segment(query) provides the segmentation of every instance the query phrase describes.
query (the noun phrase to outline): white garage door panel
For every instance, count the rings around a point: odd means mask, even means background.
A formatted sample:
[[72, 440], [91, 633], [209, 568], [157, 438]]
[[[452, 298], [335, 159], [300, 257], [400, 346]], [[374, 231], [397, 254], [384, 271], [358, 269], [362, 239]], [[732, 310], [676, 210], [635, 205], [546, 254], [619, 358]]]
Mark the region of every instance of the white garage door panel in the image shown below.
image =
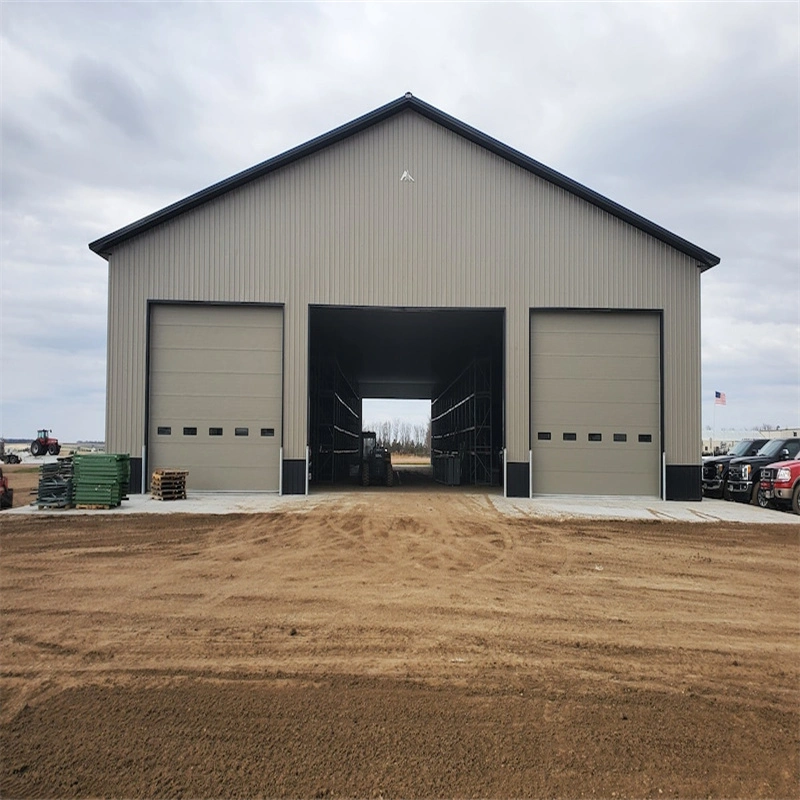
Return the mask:
[[[537, 442], [538, 465], [546, 466], [550, 471], [566, 474], [575, 467], [575, 461], [581, 465], [581, 474], [595, 473], [602, 475], [613, 472], [615, 476], [622, 474], [636, 475], [652, 467], [651, 461], [652, 455], [651, 448], [646, 446], [638, 448], [628, 447], [623, 444], [613, 443], [606, 446], [600, 443], [588, 442], [583, 436], [583, 443], [555, 441], [549, 443]], [[572, 461], [567, 461], [559, 451], [568, 446]], [[621, 491], [616, 494], [630, 494], [631, 492]]]
[[[166, 437], [158, 437], [159, 443], [169, 445], [171, 454], [184, 463], [188, 461], [200, 462], [208, 456], [209, 463], [213, 464], [226, 457], [226, 451], [230, 446], [230, 442], [220, 441], [222, 437], [196, 436], [183, 436], [179, 430], [176, 435], [173, 428], [172, 442], [161, 441]], [[227, 469], [236, 469], [240, 467], [253, 467], [261, 464], [261, 456], [257, 447], [241, 447], [236, 455], [236, 463], [227, 465]], [[250, 434], [252, 438], [257, 438], [258, 431], [256, 428], [256, 437]], [[275, 431], [276, 438], [280, 432]]]
[[[532, 434], [535, 440], [540, 431], [550, 432], [553, 438], [562, 439], [562, 433], [569, 432], [603, 433], [609, 431], [608, 439], [613, 441], [613, 433], [627, 434], [629, 441], [632, 434], [641, 434], [652, 433], [659, 428], [653, 426], [653, 419], [658, 413], [658, 406], [653, 407], [647, 404], [636, 407], [629, 408], [624, 421], [620, 420], [619, 404], [582, 404], [556, 403], [552, 411], [547, 417], [547, 422], [540, 417]], [[592, 422], [579, 424], [575, 421], [588, 419]]]
[[[193, 464], [192, 470], [198, 470], [208, 468], [215, 469], [218, 464], [227, 457], [228, 443], [210, 443], [207, 437], [184, 437], [179, 433], [173, 436], [174, 442], [164, 442], [162, 437], [158, 437], [158, 445], [163, 446], [169, 446], [170, 457], [183, 464]], [[226, 472], [238, 470], [247, 470], [263, 467], [260, 449], [256, 447], [239, 447], [236, 456], [236, 463], [226, 464]]]
[[[573, 327], [561, 325], [556, 329], [541, 333], [539, 339], [541, 352], [572, 357], [584, 357], [588, 359], [614, 352], [626, 357], [643, 358], [643, 347], [650, 347], [650, 344], [642, 345], [642, 339], [652, 341], [654, 332], [641, 329], [633, 329], [628, 333], [592, 330], [590, 326], [580, 324]], [[575, 354], [571, 349], [572, 336], [585, 334], [584, 349], [581, 354]], [[611, 315], [603, 324], [612, 322]]]
[[[255, 386], [252, 377], [234, 374], [190, 373], [177, 371], [171, 372], [161, 370], [155, 373], [151, 372], [151, 380], [162, 386], [171, 381], [176, 384], [171, 392], [162, 389], [161, 394], [167, 397], [170, 393], [180, 396], [185, 396], [217, 398], [221, 397], [280, 398], [280, 393], [276, 388], [268, 386], [263, 387]], [[254, 366], [254, 372], [262, 372]]]
[[[188, 469], [188, 488], [207, 490], [277, 490], [279, 486], [279, 464], [282, 400], [282, 310], [278, 308], [197, 305], [183, 306], [157, 305], [152, 308], [150, 342], [149, 473], [158, 468]], [[271, 429], [274, 435], [261, 436], [262, 429]], [[247, 429], [247, 435], [236, 436], [236, 429]], [[221, 429], [221, 435], [211, 435], [211, 429]], [[196, 435], [183, 432], [194, 427]]]
[[[617, 403], [621, 397], [642, 396], [658, 389], [658, 382], [647, 380], [611, 380], [604, 378], [594, 378], [587, 376], [580, 379], [567, 379], [543, 376], [540, 372], [539, 376], [540, 388], [540, 398], [545, 401], [560, 402], [573, 402], [577, 405], [592, 405], [606, 403]], [[586, 396], [586, 385], [591, 380], [591, 398]]]
[[[170, 329], [169, 339], [171, 348], [193, 350], [199, 335], [207, 340], [208, 350], [223, 350], [227, 349], [243, 352], [249, 350], [255, 353], [263, 352], [253, 340], [253, 333], [259, 335], [268, 330], [280, 334], [283, 325], [268, 324], [264, 325], [246, 323], [242, 325], [220, 324], [212, 320], [206, 323], [201, 320], [188, 324], [164, 324], [163, 329]], [[280, 347], [281, 341], [280, 335], [275, 337], [269, 339]]]
[[[550, 377], [563, 379], [578, 380], [588, 377], [595, 379], [605, 379], [611, 382], [626, 380], [637, 382], [648, 380], [647, 373], [649, 359], [636, 356], [620, 354], [621, 358], [616, 365], [616, 372], [612, 377], [604, 372], [602, 367], [605, 354], [592, 355], [568, 356], [557, 353], [550, 353], [544, 352], [551, 357], [542, 367], [541, 377]], [[647, 346], [650, 342], [642, 338], [639, 342]]]
[[634, 314], [560, 311], [531, 313], [531, 427], [534, 493], [658, 495], [660, 484], [660, 324], [656, 314]]
[[[208, 405], [219, 400], [226, 404], [225, 419], [233, 422], [236, 427], [250, 427], [251, 431], [263, 427], [274, 427], [281, 414], [281, 398], [256, 398], [249, 396], [228, 397], [222, 394], [217, 396], [207, 395], [193, 397], [188, 392], [181, 395], [169, 396], [173, 398], [176, 406], [180, 405], [180, 411], [171, 415], [165, 412], [161, 412], [159, 425], [173, 426], [178, 425], [182, 426], [190, 424], [187, 420], [192, 419], [191, 425], [199, 428], [212, 426], [219, 427], [220, 413], [209, 414]], [[252, 405], [255, 399], [259, 403], [261, 410], [259, 420], [253, 421]]]
[[[252, 386], [252, 377], [254, 372], [280, 373], [282, 366], [281, 352], [258, 351], [251, 348], [246, 350], [206, 347], [201, 351], [182, 348], [163, 348], [158, 367], [159, 372], [176, 373], [185, 373], [191, 375], [215, 377], [218, 373], [217, 365], [226, 365], [226, 371], [222, 377], [242, 380], [245, 384], [249, 380]], [[264, 335], [256, 331], [254, 335]]]

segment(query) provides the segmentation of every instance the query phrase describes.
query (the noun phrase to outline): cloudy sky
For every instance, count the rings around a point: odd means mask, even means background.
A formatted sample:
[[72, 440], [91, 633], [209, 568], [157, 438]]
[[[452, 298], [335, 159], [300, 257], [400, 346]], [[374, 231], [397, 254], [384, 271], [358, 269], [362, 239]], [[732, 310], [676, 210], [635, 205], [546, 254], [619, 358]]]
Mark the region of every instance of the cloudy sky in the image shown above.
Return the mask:
[[[308, 140], [409, 92], [720, 256], [723, 262], [703, 276], [703, 423], [721, 428], [800, 424], [799, 38], [798, 3], [266, 3], [5, 2], [0, 3], [2, 166], [1, 435], [28, 438], [41, 426], [51, 427], [63, 441], [104, 438], [107, 264], [86, 247], [92, 241], [180, 198]], [[714, 390], [726, 392], [727, 406], [714, 408]]]

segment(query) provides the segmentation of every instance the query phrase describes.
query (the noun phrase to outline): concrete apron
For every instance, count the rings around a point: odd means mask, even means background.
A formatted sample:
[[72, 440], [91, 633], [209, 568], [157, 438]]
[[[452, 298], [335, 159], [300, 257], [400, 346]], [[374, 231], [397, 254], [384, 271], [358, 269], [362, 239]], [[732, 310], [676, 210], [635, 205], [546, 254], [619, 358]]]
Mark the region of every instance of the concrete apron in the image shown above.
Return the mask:
[[[655, 498], [615, 496], [542, 495], [531, 498], [505, 498], [493, 490], [484, 494], [500, 514], [511, 516], [561, 520], [578, 519], [627, 520], [655, 520], [706, 523], [721, 522], [736, 522], [750, 524], [782, 524], [800, 527], [800, 517], [788, 512], [760, 508], [724, 500], [707, 499], [700, 502], [665, 501]], [[274, 493], [190, 492], [185, 500], [162, 501], [153, 499], [150, 495], [132, 495], [117, 508], [93, 510], [85, 509], [40, 509], [34, 504], [4, 511], [0, 519], [10, 516], [34, 514], [38, 515], [155, 514], [187, 513], [192, 514], [217, 514], [258, 513], [285, 511], [301, 512], [329, 504], [346, 502], [349, 497], [356, 503], [365, 499], [362, 491], [354, 489], [350, 492], [316, 490], [308, 496], [299, 495], [281, 496]], [[370, 505], [379, 508], [382, 491], [369, 491]], [[449, 497], [460, 490], [442, 489]], [[475, 497], [474, 490], [464, 496]]]

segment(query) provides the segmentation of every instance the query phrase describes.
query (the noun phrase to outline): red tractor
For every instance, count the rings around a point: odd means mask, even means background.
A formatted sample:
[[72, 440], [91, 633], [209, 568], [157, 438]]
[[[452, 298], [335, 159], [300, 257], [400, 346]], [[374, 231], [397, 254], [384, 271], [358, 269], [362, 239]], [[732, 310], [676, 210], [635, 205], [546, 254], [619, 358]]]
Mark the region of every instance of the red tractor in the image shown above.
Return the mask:
[[46, 454], [54, 455], [58, 455], [61, 449], [58, 440], [49, 436], [50, 431], [47, 429], [42, 429], [37, 432], [37, 438], [31, 442], [30, 451], [33, 456], [42, 456]]

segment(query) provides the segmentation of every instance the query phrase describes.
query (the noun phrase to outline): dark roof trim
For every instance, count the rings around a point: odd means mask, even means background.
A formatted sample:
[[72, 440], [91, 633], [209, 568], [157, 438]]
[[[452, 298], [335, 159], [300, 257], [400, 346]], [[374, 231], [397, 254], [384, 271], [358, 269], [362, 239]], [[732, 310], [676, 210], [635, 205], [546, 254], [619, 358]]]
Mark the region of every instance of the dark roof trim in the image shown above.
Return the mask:
[[225, 193], [330, 146], [408, 109], [416, 112], [438, 124], [553, 184], [562, 188], [693, 258], [704, 271], [720, 263], [720, 258], [535, 160], [409, 94], [404, 96], [331, 131], [187, 197], [116, 231], [94, 241], [89, 246], [92, 251], [106, 258], [110, 256], [114, 247], [127, 240]]

